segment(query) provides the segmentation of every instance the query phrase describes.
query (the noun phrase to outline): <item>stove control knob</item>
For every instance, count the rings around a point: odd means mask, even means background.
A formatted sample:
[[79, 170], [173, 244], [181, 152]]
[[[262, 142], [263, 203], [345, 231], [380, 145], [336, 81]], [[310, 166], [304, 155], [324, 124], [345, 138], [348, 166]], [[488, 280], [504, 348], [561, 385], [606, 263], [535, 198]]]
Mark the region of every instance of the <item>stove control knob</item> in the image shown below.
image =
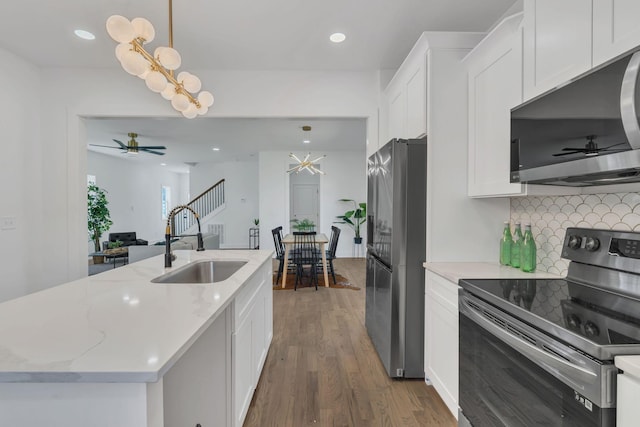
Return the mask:
[[566, 318], [567, 325], [572, 329], [579, 329], [581, 325], [581, 321], [579, 317], [575, 314], [568, 314]]
[[597, 238], [587, 237], [585, 243], [585, 249], [590, 252], [594, 252], [595, 251], [600, 247], [600, 243], [598, 239]]
[[599, 329], [596, 324], [590, 321], [587, 321], [584, 326], [585, 334], [590, 337], [595, 337], [599, 335]]
[[569, 248], [574, 249], [579, 249], [581, 244], [582, 240], [580, 236], [572, 235], [569, 238], [568, 244]]

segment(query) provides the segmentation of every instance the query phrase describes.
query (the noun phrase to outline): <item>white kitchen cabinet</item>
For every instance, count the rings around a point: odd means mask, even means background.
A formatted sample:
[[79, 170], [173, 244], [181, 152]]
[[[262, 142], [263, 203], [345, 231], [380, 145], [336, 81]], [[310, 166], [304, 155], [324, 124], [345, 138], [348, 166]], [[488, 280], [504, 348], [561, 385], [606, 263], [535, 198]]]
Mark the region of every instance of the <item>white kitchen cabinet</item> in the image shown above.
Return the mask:
[[426, 274], [425, 305], [425, 377], [434, 387], [453, 415], [457, 418], [458, 414], [458, 337], [459, 333], [458, 318], [458, 285], [428, 270]]
[[593, 5], [591, 0], [524, 0], [524, 74], [524, 99], [528, 100], [572, 79], [590, 69], [592, 65], [592, 9]]
[[522, 102], [522, 29], [520, 25], [522, 13], [504, 19], [464, 60], [468, 67], [469, 111], [468, 192], [469, 197], [487, 197], [520, 195], [525, 194], [525, 184], [510, 183], [510, 110]]
[[638, 16], [640, 16], [640, 2], [636, 0], [598, 0], [593, 2], [593, 65], [597, 66], [640, 45], [640, 25], [638, 25]]
[[[407, 57], [397, 71], [385, 90], [383, 96], [386, 104], [382, 111], [387, 114], [386, 121], [387, 127], [386, 132], [381, 132], [381, 136], [388, 138], [418, 138], [427, 134], [427, 91], [426, 87], [427, 77], [426, 62], [428, 46], [424, 34], [416, 43]], [[382, 145], [388, 141], [380, 141]], [[384, 119], [381, 123], [385, 123]]]
[[232, 374], [233, 378], [233, 426], [242, 426], [248, 410], [264, 364], [272, 336], [272, 298], [271, 271], [268, 264], [265, 264], [242, 290], [235, 299], [234, 315], [234, 332], [231, 340], [233, 364]]
[[638, 404], [638, 396], [640, 396], [640, 380], [637, 378], [629, 375], [621, 374], [617, 376], [617, 407], [616, 411], [617, 425], [619, 427], [630, 427], [638, 425], [638, 419], [640, 419], [640, 407]]

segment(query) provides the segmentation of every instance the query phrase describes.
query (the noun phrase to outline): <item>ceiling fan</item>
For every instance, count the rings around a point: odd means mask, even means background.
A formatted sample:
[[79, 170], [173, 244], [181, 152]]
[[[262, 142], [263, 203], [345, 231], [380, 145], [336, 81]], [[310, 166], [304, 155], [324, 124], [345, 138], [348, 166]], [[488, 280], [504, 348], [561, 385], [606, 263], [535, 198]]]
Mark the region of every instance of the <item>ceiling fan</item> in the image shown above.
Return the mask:
[[562, 148], [563, 152], [559, 153], [553, 154], [553, 156], [562, 156], [576, 154], [581, 153], [587, 157], [591, 157], [596, 156], [605, 151], [613, 152], [618, 151], [626, 151], [623, 149], [610, 149], [613, 147], [623, 145], [626, 143], [620, 143], [611, 145], [606, 147], [600, 148], [598, 146], [594, 141], [597, 137], [596, 135], [586, 135], [587, 142], [583, 148], [574, 148], [570, 147]]
[[131, 138], [126, 145], [119, 140], [113, 139], [119, 146], [118, 147], [102, 145], [91, 144], [89, 145], [108, 148], [120, 149], [127, 154], [136, 154], [141, 151], [157, 155], [164, 155], [164, 152], [154, 151], [157, 150], [164, 150], [167, 148], [164, 146], [140, 146], [135, 139], [139, 134], [131, 132], [131, 133], [126, 134]]

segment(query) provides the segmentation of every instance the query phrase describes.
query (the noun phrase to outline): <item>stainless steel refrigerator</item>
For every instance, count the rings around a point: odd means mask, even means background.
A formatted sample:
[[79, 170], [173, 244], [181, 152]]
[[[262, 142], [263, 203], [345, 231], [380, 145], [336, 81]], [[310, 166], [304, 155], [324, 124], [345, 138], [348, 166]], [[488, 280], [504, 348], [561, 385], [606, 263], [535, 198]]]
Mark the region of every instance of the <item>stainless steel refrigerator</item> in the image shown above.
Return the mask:
[[366, 299], [366, 311], [365, 320], [368, 333], [386, 370], [390, 377], [424, 378], [424, 270], [422, 264], [426, 254], [426, 214], [427, 146], [426, 138], [408, 140], [392, 139], [368, 159]]

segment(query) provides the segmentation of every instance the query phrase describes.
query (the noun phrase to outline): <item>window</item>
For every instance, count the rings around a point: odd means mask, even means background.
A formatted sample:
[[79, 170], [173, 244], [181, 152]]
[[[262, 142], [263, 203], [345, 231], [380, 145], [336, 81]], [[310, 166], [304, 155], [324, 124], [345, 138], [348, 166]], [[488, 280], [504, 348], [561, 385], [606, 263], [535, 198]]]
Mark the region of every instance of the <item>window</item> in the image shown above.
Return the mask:
[[161, 202], [162, 220], [167, 219], [168, 215], [170, 211], [171, 203], [171, 188], [168, 186], [162, 186], [161, 195]]

